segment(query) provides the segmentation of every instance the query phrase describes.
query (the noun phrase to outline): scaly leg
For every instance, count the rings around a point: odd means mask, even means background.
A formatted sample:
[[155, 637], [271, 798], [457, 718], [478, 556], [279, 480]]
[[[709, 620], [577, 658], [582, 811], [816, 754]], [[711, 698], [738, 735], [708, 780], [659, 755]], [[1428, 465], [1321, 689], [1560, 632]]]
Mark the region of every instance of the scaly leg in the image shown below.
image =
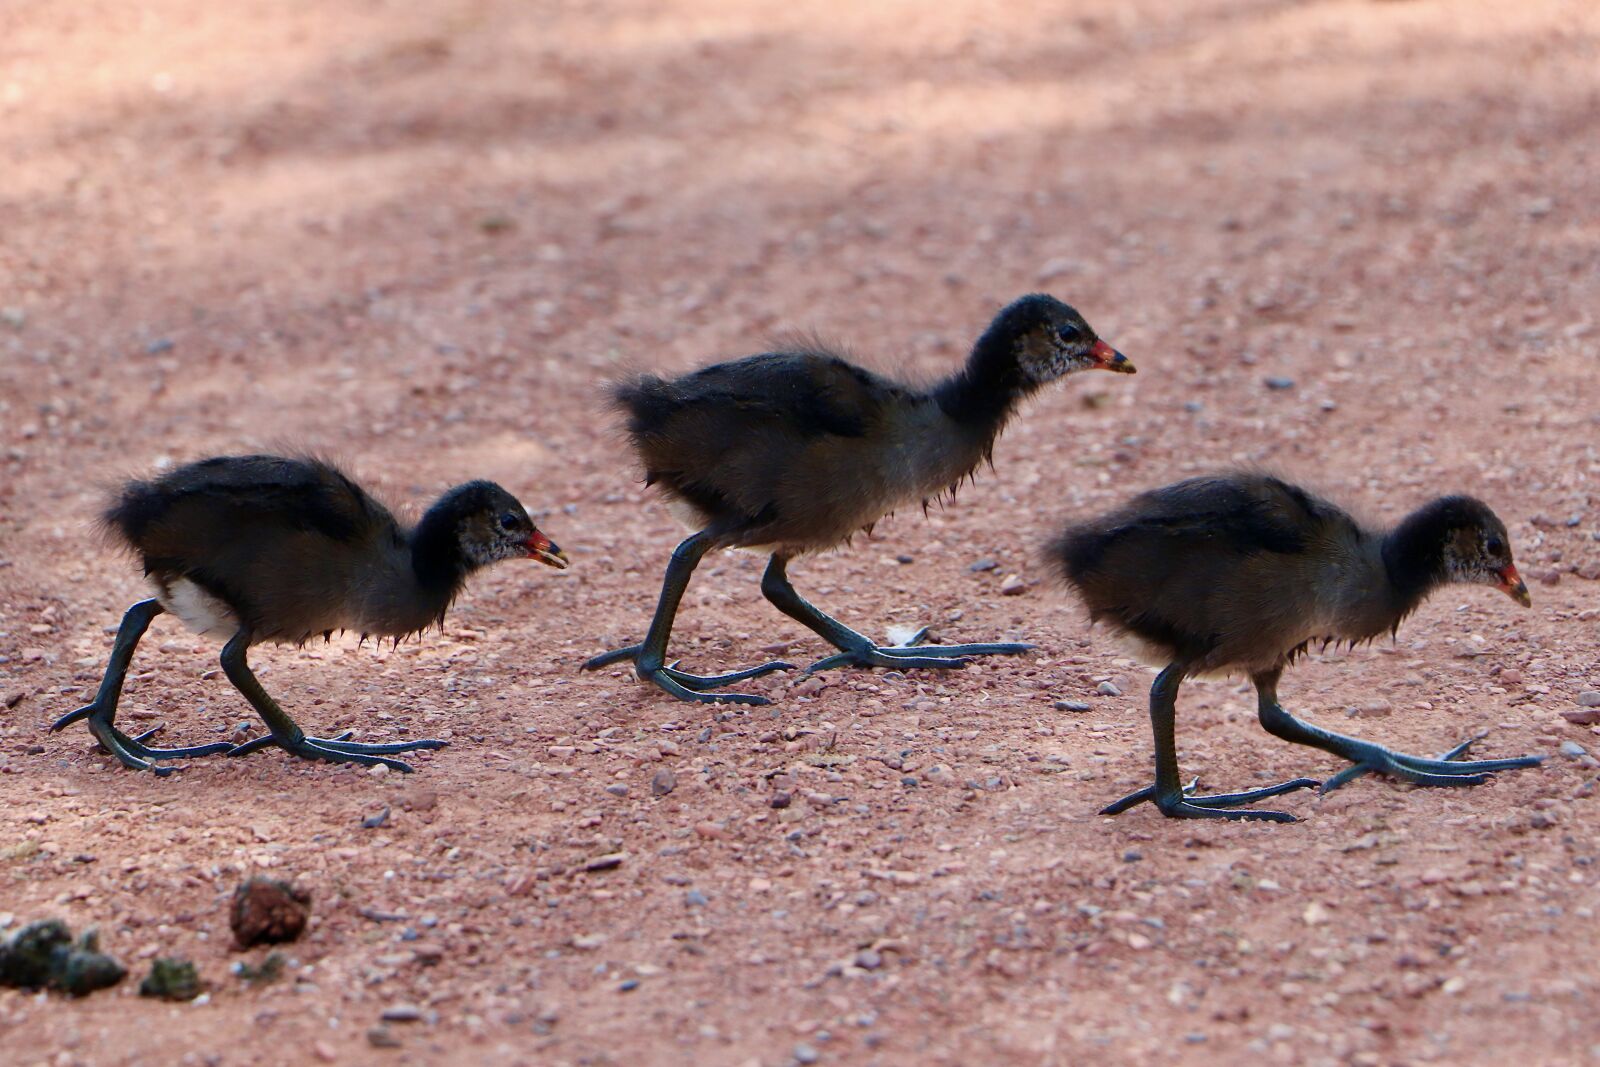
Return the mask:
[[1468, 740], [1437, 759], [1417, 756], [1391, 750], [1370, 742], [1326, 730], [1297, 718], [1282, 708], [1277, 699], [1276, 688], [1281, 668], [1255, 675], [1252, 679], [1258, 691], [1258, 719], [1268, 732], [1289, 742], [1312, 746], [1349, 760], [1353, 765], [1327, 781], [1321, 791], [1328, 792], [1369, 771], [1376, 771], [1424, 786], [1472, 786], [1487, 781], [1494, 772], [1535, 766], [1542, 762], [1542, 757], [1532, 756], [1480, 761], [1455, 761], [1473, 741]]
[[652, 682], [665, 691], [681, 699], [705, 703], [770, 704], [769, 698], [749, 694], [710, 694], [707, 690], [780, 670], [794, 669], [792, 664], [775, 661], [744, 670], [713, 676], [694, 675], [677, 669], [677, 661], [670, 665], [665, 663], [665, 655], [675, 616], [694, 569], [713, 543], [710, 531], [701, 531], [684, 540], [674, 550], [665, 575], [657, 608], [644, 642], [602, 654], [585, 662], [580, 669], [592, 670], [623, 660], [632, 659], [638, 677]]
[[1221, 810], [1299, 789], [1319, 785], [1314, 779], [1302, 778], [1247, 792], [1206, 796], [1191, 796], [1181, 785], [1175, 745], [1175, 702], [1187, 665], [1173, 662], [1159, 674], [1151, 689], [1150, 710], [1155, 749], [1156, 777], [1154, 785], [1130, 794], [1101, 810], [1101, 814], [1114, 815], [1147, 800], [1152, 801], [1165, 816], [1185, 818], [1218, 818], [1289, 822], [1297, 821], [1294, 816], [1284, 812], [1257, 809]]
[[369, 744], [350, 741], [348, 732], [335, 738], [316, 738], [307, 736], [264, 689], [248, 665], [246, 655], [251, 639], [249, 629], [241, 629], [225, 646], [221, 654], [221, 664], [228, 678], [246, 698], [268, 726], [270, 734], [230, 748], [229, 756], [242, 756], [273, 745], [302, 758], [363, 765], [381, 764], [402, 772], [409, 772], [413, 769], [402, 761], [386, 758], [388, 754], [423, 749], [446, 748], [447, 742], [431, 739], [395, 743]]
[[88, 719], [87, 725], [102, 747], [129, 768], [152, 771], [159, 776], [169, 775], [175, 768], [158, 766], [152, 761], [203, 756], [228, 751], [232, 746], [225, 742], [184, 748], [162, 749], [148, 747], [141, 743], [158, 731], [160, 726], [131, 739], [113, 725], [125, 677], [136, 647], [150, 624], [165, 609], [153, 598], [136, 603], [127, 610], [118, 631], [103, 679], [92, 703], [60, 717], [49, 729], [56, 732], [81, 719]]
[[804, 599], [793, 587], [786, 574], [787, 555], [773, 554], [762, 580], [762, 592], [780, 611], [809, 628], [842, 652], [815, 662], [806, 669], [807, 674], [842, 666], [951, 669], [966, 667], [970, 656], [1024, 653], [1035, 646], [1024, 643], [987, 643], [944, 645], [916, 645], [927, 632], [926, 628], [916, 633], [905, 645], [877, 646], [867, 637], [834, 619]]

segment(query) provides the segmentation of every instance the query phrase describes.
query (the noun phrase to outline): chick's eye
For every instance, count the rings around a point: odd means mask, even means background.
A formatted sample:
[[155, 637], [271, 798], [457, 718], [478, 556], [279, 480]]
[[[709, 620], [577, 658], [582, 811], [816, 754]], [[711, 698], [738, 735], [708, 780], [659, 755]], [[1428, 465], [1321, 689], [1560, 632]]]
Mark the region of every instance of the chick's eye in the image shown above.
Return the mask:
[[508, 512], [499, 517], [499, 525], [503, 530], [510, 531], [515, 530], [519, 524], [518, 516], [513, 513]]
[[1504, 541], [1498, 537], [1490, 537], [1485, 544], [1485, 548], [1488, 554], [1492, 556], [1498, 556], [1504, 553], [1506, 547]]
[[1059, 338], [1063, 343], [1072, 344], [1081, 340], [1082, 336], [1081, 331], [1075, 325], [1069, 324], [1062, 324], [1057, 327], [1057, 333]]

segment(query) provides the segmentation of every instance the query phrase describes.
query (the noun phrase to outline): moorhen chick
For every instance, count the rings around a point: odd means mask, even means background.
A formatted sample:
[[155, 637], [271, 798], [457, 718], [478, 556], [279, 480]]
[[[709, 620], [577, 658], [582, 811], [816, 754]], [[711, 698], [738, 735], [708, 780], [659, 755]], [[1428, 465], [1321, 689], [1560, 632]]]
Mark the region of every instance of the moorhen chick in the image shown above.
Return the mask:
[[[303, 758], [411, 769], [390, 754], [443, 747], [446, 742], [428, 739], [389, 744], [362, 744], [347, 738], [309, 738], [264, 690], [246, 662], [247, 648], [262, 641], [297, 643], [343, 630], [397, 641], [439, 623], [471, 572], [498, 560], [529, 557], [565, 569], [567, 558], [532, 522], [519, 502], [496, 483], [475, 480], [449, 490], [409, 529], [344, 473], [320, 459], [254, 455], [203, 459], [148, 481], [129, 481], [102, 517], [107, 533], [139, 555], [156, 595], [128, 608], [116, 638], [105, 675], [93, 702], [58, 719], [54, 731], [83, 718], [103, 747], [130, 768], [169, 772], [151, 761], [227, 752], [237, 757], [272, 744]], [[238, 746], [221, 743], [178, 749], [150, 749], [142, 743], [153, 731], [132, 739], [112, 725], [123, 681], [135, 648], [153, 618], [170, 610], [196, 633], [228, 638], [220, 657], [224, 672], [270, 727], [270, 734]]]
[[919, 633], [905, 645], [882, 647], [803, 600], [786, 576], [787, 563], [798, 554], [832, 548], [904, 504], [924, 503], [953, 488], [991, 455], [997, 436], [1021, 400], [1057, 377], [1092, 368], [1133, 374], [1134, 365], [1099, 338], [1076, 310], [1047, 295], [1033, 293], [1002, 309], [976, 343], [963, 369], [928, 389], [878, 376], [821, 346], [805, 346], [718, 363], [670, 380], [647, 374], [614, 386], [613, 401], [626, 415], [629, 439], [644, 465], [646, 483], [659, 485], [695, 533], [677, 546], [667, 569], [656, 612], [644, 642], [591, 658], [585, 670], [631, 658], [637, 674], [679, 698], [706, 702], [769, 703], [765, 698], [740, 694], [707, 694], [706, 690], [792, 666], [781, 661], [713, 677], [691, 675], [666, 663], [666, 649], [678, 603], [699, 560], [711, 549], [734, 547], [770, 552], [761, 592], [779, 609], [842, 651], [811, 665], [807, 673], [843, 664], [904, 668], [964, 667], [967, 656], [1021, 653], [1032, 646], [1014, 643], [918, 646]]
[[1224, 809], [1320, 783], [1304, 778], [1244, 793], [1194, 797], [1181, 787], [1174, 743], [1175, 699], [1185, 677], [1238, 670], [1248, 673], [1258, 693], [1258, 721], [1277, 738], [1326, 750], [1354, 764], [1322, 786], [1325, 792], [1371, 769], [1423, 785], [1476, 785], [1492, 772], [1537, 765], [1539, 756], [1453, 763], [1471, 741], [1436, 759], [1420, 758], [1319, 728], [1295, 717], [1278, 705], [1277, 686], [1282, 670], [1313, 643], [1359, 643], [1395, 631], [1434, 589], [1448, 583], [1488, 583], [1528, 608], [1532, 599], [1513, 562], [1506, 527], [1486, 504], [1467, 496], [1446, 496], [1424, 505], [1386, 533], [1363, 527], [1340, 508], [1298, 487], [1268, 475], [1240, 472], [1195, 478], [1144, 493], [1106, 515], [1067, 529], [1048, 549], [1052, 559], [1089, 608], [1090, 617], [1132, 638], [1164, 665], [1151, 690], [1150, 709], [1156, 754], [1156, 783], [1102, 809], [1112, 815], [1148, 799], [1169, 817], [1219, 817], [1295, 821], [1286, 812]]

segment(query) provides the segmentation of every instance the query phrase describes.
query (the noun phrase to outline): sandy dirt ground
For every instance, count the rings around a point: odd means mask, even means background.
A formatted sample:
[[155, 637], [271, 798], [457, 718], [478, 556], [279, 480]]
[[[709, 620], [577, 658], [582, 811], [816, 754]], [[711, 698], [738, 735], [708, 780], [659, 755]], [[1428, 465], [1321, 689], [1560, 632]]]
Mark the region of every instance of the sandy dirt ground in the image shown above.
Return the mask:
[[[53, 916], [97, 926], [134, 977], [85, 1001], [0, 990], [0, 1060], [20, 1064], [1223, 1064], [1588, 1063], [1600, 1059], [1600, 836], [1594, 731], [1564, 718], [1600, 678], [1600, 10], [1587, 0], [1414, 0], [881, 1], [560, 0], [239, 4], [17, 0], [0, 12], [0, 924]], [[912, 375], [947, 372], [1000, 303], [1039, 288], [1075, 304], [1141, 371], [1065, 382], [1028, 405], [973, 488], [928, 518], [903, 514], [848, 551], [796, 564], [799, 588], [871, 632], [928, 624], [943, 641], [1026, 638], [1038, 652], [946, 674], [851, 671], [760, 679], [769, 709], [677, 704], [620, 669], [577, 674], [583, 657], [642, 635], [678, 526], [643, 487], [601, 410], [601, 382], [630, 367], [678, 368], [759, 350], [782, 330], [811, 329]], [[1378, 523], [1447, 490], [1480, 494], [1506, 518], [1536, 606], [1460, 586], [1435, 596], [1391, 644], [1314, 657], [1286, 677], [1285, 703], [1321, 723], [1425, 753], [1482, 732], [1483, 755], [1545, 754], [1545, 766], [1447, 793], [1366, 777], [1334, 794], [1283, 797], [1298, 825], [1167, 822], [1147, 805], [1111, 820], [1094, 812], [1150, 775], [1146, 668], [1125, 657], [1048, 579], [1037, 546], [1065, 520], [1188, 473], [1243, 462], [1303, 478]], [[468, 476], [505, 482], [574, 558], [570, 572], [504, 564], [475, 578], [444, 631], [391, 651], [354, 643], [257, 651], [262, 679], [309, 730], [449, 738], [408, 776], [307, 764], [276, 753], [201, 761], [166, 779], [126, 772], [51, 721], [93, 691], [121, 611], [143, 592], [136, 567], [97, 541], [91, 520], [117, 479], [207, 454], [288, 447], [332, 453], [394, 505], [413, 509]], [[255, 719], [217, 671], [217, 647], [164, 618], [139, 650], [122, 717], [173, 744], [238, 737]], [[708, 559], [686, 598], [674, 645], [691, 670], [821, 656], [823, 645], [760, 600], [756, 556]], [[1181, 761], [1212, 790], [1335, 771], [1334, 761], [1266, 736], [1244, 685], [1219, 680], [1188, 685], [1178, 717]], [[292, 877], [314, 894], [314, 919], [279, 982], [253, 987], [233, 975], [226, 906], [249, 873]], [[134, 994], [152, 956], [189, 955], [212, 989], [177, 1006]]]

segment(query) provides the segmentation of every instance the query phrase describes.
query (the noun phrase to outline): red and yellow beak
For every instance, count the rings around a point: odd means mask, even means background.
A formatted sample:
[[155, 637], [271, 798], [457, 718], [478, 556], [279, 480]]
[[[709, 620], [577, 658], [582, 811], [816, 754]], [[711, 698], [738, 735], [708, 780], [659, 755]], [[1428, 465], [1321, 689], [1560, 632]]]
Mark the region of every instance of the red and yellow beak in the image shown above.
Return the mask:
[[535, 559], [559, 569], [566, 569], [570, 563], [562, 550], [540, 531], [535, 530], [526, 543], [528, 558]]
[[1508, 595], [1522, 606], [1528, 608], [1532, 606], [1531, 596], [1525, 583], [1514, 564], [1508, 564], [1499, 571], [1500, 582], [1496, 587]]
[[1097, 340], [1089, 352], [1095, 361], [1095, 368], [1113, 372], [1131, 374], [1136, 373], [1136, 368], [1126, 356], [1114, 349], [1102, 340]]

